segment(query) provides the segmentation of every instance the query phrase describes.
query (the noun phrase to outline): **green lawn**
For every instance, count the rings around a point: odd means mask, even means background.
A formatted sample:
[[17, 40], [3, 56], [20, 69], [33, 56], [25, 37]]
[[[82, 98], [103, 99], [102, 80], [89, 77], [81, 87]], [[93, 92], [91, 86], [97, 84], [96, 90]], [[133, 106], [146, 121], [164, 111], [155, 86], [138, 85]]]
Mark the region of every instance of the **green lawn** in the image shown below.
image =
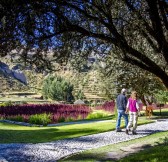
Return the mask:
[[[112, 161], [125, 162], [167, 162], [168, 156], [168, 131], [164, 132], [162, 132], [150, 135], [142, 138], [136, 139], [129, 141], [111, 145], [106, 146], [95, 149], [85, 151], [81, 153], [74, 155], [71, 156], [65, 159], [59, 160], [60, 161], [72, 162], [76, 161], [80, 162], [90, 162], [101, 161], [112, 162]], [[119, 155], [124, 153], [121, 150], [121, 148], [130, 146], [131, 145], [137, 145], [135, 144], [139, 145], [139, 144], [143, 145], [144, 149], [145, 147], [147, 148], [142, 151], [140, 151], [136, 153], [130, 155], [119, 160], [114, 159], [113, 160], [114, 156], [108, 157], [109, 153], [113, 153], [114, 152], [118, 154]]]
[[[66, 138], [70, 138], [82, 136], [86, 135], [99, 133], [114, 130], [115, 128], [116, 122], [111, 120], [104, 120], [104, 122], [96, 122], [81, 124], [76, 124], [60, 126], [50, 127], [30, 127], [15, 125], [4, 123], [0, 123], [0, 143], [33, 143], [46, 142], [58, 140]], [[144, 118], [140, 118], [139, 123], [139, 124], [143, 124], [151, 122], [151, 120], [147, 120]], [[124, 122], [122, 120], [122, 127], [124, 126]]]

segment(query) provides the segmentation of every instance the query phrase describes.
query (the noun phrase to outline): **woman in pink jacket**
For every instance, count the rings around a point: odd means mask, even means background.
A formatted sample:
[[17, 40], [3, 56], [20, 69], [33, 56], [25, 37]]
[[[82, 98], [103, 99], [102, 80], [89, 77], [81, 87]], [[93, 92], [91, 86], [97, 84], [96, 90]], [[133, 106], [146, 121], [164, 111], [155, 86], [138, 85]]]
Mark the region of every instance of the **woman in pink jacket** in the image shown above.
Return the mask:
[[130, 134], [128, 133], [130, 128], [133, 126], [132, 134], [134, 135], [138, 134], [136, 132], [138, 117], [139, 110], [139, 106], [137, 100], [137, 93], [138, 92], [134, 91], [131, 93], [131, 97], [128, 99], [127, 106], [126, 105], [127, 109], [126, 111], [128, 112], [129, 110], [129, 115], [130, 117], [129, 122], [126, 129], [126, 134]]

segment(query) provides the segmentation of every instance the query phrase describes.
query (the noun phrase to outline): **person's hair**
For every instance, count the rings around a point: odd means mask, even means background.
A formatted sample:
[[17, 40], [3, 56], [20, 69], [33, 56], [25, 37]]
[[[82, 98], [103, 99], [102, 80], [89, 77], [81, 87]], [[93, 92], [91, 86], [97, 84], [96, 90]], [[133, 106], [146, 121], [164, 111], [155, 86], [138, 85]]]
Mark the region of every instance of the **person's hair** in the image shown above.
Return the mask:
[[137, 99], [137, 92], [136, 91], [132, 91], [131, 94], [131, 98], [136, 99]]
[[126, 89], [124, 87], [121, 91], [122, 94], [125, 94], [126, 93]]

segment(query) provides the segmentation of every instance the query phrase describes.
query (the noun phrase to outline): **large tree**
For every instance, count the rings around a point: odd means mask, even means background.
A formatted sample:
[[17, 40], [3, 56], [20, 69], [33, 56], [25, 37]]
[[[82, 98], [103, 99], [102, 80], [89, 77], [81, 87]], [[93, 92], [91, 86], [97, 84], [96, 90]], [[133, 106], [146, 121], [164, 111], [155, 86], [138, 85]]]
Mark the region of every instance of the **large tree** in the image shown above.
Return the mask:
[[[117, 54], [118, 58], [133, 65], [135, 65], [157, 76], [164, 84], [168, 89], [168, 4], [168, 0], [83, 0], [1, 0], [0, 5], [0, 17], [1, 21], [0, 26], [0, 46], [1, 56], [4, 56], [13, 49], [20, 50], [19, 56], [23, 59], [44, 69], [44, 65], [50, 66], [49, 61], [57, 61], [64, 62], [74, 54], [74, 51], [82, 51], [83, 55], [87, 56], [91, 50], [93, 50], [102, 57], [105, 55]], [[29, 54], [26, 53], [31, 49], [35, 49], [35, 53]], [[46, 53], [51, 47], [55, 54]]]
[[[147, 71], [145, 71], [133, 65], [129, 65], [129, 64], [124, 62], [114, 57], [111, 60], [107, 58], [106, 59], [108, 63], [108, 64], [103, 67], [99, 67], [98, 70], [102, 80], [100, 80], [100, 83], [106, 87], [108, 87], [107, 90], [110, 95], [115, 97], [120, 93], [122, 88], [126, 88], [128, 92], [128, 96], [130, 95], [132, 90], [136, 90], [138, 92], [138, 96], [144, 104], [150, 103], [154, 102], [154, 96], [161, 90], [165, 90], [164, 86], [157, 77]], [[110, 64], [115, 66], [109, 66]]]

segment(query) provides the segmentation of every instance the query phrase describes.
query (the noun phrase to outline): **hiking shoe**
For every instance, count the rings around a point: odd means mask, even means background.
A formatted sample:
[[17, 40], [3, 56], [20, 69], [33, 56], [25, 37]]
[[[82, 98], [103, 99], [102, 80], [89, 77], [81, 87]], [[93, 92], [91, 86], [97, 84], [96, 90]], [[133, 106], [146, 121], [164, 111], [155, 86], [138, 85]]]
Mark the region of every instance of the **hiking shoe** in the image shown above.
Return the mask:
[[138, 134], [134, 131], [132, 131], [133, 136], [134, 135], [136, 135]]
[[122, 130], [120, 129], [116, 129], [116, 132], [122, 132]]
[[128, 136], [129, 134], [129, 130], [127, 128], [125, 132]]

